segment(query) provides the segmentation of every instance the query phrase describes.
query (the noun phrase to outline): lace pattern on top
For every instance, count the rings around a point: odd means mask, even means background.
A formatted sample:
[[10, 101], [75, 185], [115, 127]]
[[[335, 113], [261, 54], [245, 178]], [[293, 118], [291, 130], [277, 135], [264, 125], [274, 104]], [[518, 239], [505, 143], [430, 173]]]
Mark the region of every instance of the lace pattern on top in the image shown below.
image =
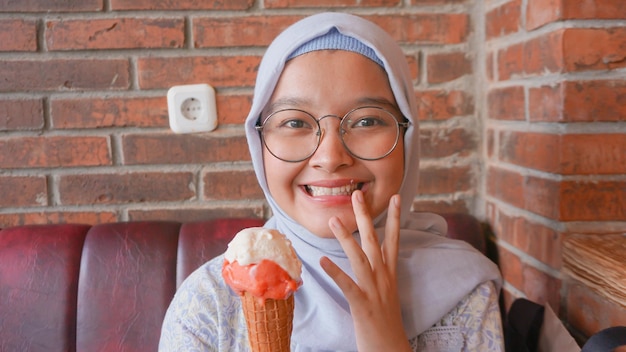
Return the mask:
[[462, 350], [463, 346], [463, 337], [461, 333], [461, 329], [457, 326], [435, 326], [422, 333], [418, 338], [411, 341], [412, 349], [415, 351], [431, 352], [429, 351], [446, 352], [457, 352]]
[[[221, 279], [222, 258], [218, 258], [206, 264], [190, 276], [178, 290], [168, 310], [163, 324], [159, 352], [176, 351], [216, 351], [239, 352], [249, 351], [245, 321], [241, 309], [241, 303], [239, 297], [232, 293]], [[430, 352], [434, 351], [441, 352], [455, 351], [472, 352], [504, 352], [500, 315], [498, 303], [498, 294], [492, 282], [487, 282], [480, 285], [430, 329], [420, 335], [410, 340], [413, 351]], [[292, 342], [292, 351], [311, 351]]]

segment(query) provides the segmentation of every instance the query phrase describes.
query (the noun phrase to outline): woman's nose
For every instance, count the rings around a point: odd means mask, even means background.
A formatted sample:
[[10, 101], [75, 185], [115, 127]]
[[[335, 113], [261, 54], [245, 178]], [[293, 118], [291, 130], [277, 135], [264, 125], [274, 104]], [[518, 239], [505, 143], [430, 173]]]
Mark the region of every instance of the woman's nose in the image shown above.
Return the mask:
[[346, 149], [341, 139], [340, 122], [338, 119], [328, 119], [324, 118], [320, 120], [320, 127], [321, 131], [320, 142], [318, 148], [309, 160], [309, 164], [314, 167], [319, 168], [328, 172], [333, 172], [342, 167], [350, 165], [354, 162], [354, 158], [352, 156]]

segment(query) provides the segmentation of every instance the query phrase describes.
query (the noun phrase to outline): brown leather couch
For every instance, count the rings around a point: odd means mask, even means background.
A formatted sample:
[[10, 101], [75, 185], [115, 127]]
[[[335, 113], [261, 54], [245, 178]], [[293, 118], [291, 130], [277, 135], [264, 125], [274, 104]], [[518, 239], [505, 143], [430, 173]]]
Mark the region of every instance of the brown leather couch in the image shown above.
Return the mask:
[[[242, 228], [262, 225], [261, 219], [220, 219], [193, 223], [159, 222], [124, 222], [95, 225], [64, 224], [19, 226], [0, 230], [0, 351], [156, 351], [163, 317], [177, 287], [192, 271], [211, 258], [223, 252], [232, 236]], [[453, 214], [445, 216], [449, 223], [449, 236], [466, 240], [483, 251], [485, 243], [479, 223], [469, 215]]]

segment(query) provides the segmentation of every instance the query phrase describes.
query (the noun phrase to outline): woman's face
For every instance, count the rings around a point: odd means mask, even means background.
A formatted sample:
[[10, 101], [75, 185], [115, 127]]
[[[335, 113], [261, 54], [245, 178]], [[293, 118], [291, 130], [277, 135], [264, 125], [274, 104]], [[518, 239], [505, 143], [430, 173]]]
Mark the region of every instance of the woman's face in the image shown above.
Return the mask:
[[[327, 221], [333, 216], [338, 216], [348, 229], [356, 231], [357, 227], [349, 195], [357, 188], [361, 188], [373, 219], [385, 210], [392, 195], [399, 191], [404, 173], [403, 129], [396, 147], [388, 156], [378, 160], [367, 161], [356, 158], [345, 149], [339, 135], [339, 118], [326, 117], [319, 122], [324, 131], [319, 147], [310, 158], [299, 162], [286, 162], [276, 158], [265, 147], [263, 153], [266, 178], [271, 194], [279, 206], [293, 219], [318, 236], [327, 238], [334, 237]], [[390, 111], [401, 121], [400, 115], [385, 72], [380, 66], [360, 54], [337, 50], [322, 50], [312, 52], [296, 57], [288, 62], [281, 76], [263, 117], [282, 109], [298, 109], [306, 111], [318, 119], [326, 115], [343, 116], [352, 109], [363, 106], [378, 106]]]

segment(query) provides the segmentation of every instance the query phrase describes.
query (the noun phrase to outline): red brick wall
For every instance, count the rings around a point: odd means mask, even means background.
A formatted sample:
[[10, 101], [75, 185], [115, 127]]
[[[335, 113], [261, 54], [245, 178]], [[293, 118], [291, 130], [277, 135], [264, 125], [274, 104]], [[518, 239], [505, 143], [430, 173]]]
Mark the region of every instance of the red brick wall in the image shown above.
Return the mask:
[[[476, 202], [479, 167], [479, 130], [474, 105], [473, 74], [469, 43], [471, 36], [470, 1], [433, 0], [307, 1], [269, 0], [206, 1], [102, 0], [16, 2], [0, 0], [0, 189], [0, 227], [32, 223], [71, 222], [95, 223], [114, 221], [161, 219], [189, 221], [221, 216], [267, 216], [267, 209], [254, 177], [241, 124], [249, 110], [256, 71], [266, 45], [285, 27], [307, 14], [325, 10], [343, 11], [362, 15], [381, 25], [403, 46], [414, 77], [423, 125], [424, 174], [421, 187], [423, 195], [415, 200], [416, 208], [440, 211], [470, 211]], [[216, 87], [219, 128], [215, 132], [193, 135], [175, 135], [168, 128], [166, 90], [173, 85], [208, 83]]]
[[572, 328], [586, 336], [611, 325], [626, 325], [626, 308], [605, 301], [591, 290], [569, 279], [562, 269], [561, 252], [564, 238], [574, 233], [597, 234], [626, 231], [626, 85], [623, 80], [626, 63], [626, 3], [621, 0], [598, 0], [580, 1], [558, 0], [511, 0], [491, 2], [485, 9], [485, 61], [487, 81], [485, 127], [485, 194], [486, 214], [495, 234], [500, 264], [506, 281], [505, 294], [507, 306], [514, 297], [525, 296], [538, 302], [550, 304]]

